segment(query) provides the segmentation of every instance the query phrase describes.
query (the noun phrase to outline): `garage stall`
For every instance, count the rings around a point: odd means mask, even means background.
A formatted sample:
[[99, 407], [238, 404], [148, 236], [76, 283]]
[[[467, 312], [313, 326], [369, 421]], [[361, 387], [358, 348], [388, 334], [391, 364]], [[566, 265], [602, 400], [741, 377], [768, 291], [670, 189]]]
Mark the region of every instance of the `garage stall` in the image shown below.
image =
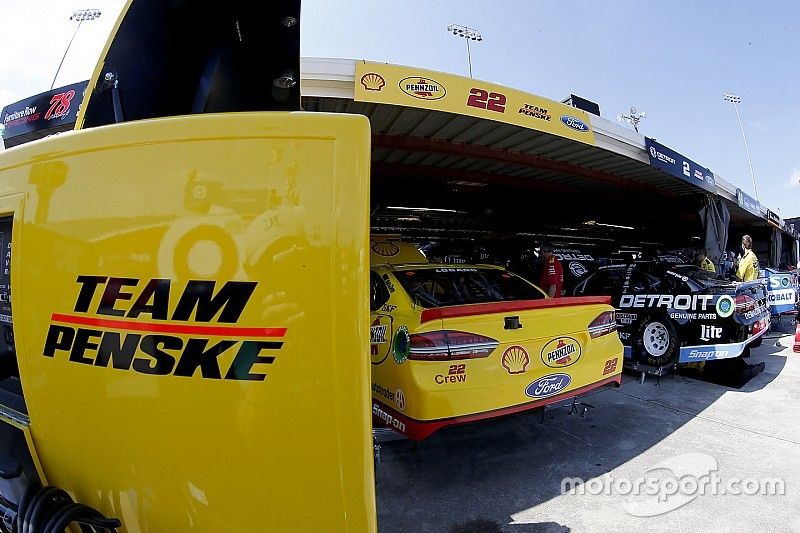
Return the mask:
[[737, 189], [707, 168], [653, 140], [582, 109], [517, 90], [459, 76], [416, 68], [349, 60], [306, 59], [301, 62], [303, 109], [311, 111], [362, 114], [370, 118], [372, 130], [372, 232], [398, 234], [430, 247], [435, 255], [454, 260], [513, 261], [511, 255], [548, 239], [582, 251], [595, 249], [607, 254], [629, 251], [653, 254], [670, 250], [708, 248], [711, 259], [719, 263], [723, 250], [737, 250], [741, 233], [752, 232], [760, 259], [772, 263], [769, 251], [776, 234], [766, 219], [738, 202]]

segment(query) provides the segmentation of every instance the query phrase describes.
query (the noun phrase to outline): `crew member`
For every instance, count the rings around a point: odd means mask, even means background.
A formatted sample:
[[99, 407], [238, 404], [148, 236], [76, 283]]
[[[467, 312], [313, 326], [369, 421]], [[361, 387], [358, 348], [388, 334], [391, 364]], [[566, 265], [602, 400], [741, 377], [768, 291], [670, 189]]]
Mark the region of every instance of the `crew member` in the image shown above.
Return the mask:
[[562, 297], [563, 279], [563, 268], [558, 258], [554, 255], [552, 244], [546, 243], [541, 246], [541, 250], [544, 258], [544, 265], [539, 285], [545, 293], [552, 298]]
[[705, 249], [701, 249], [698, 253], [697, 257], [700, 268], [704, 270], [708, 271], [712, 273], [716, 273], [716, 269], [714, 263], [707, 257], [707, 253]]
[[737, 273], [737, 278], [742, 281], [755, 281], [758, 277], [759, 267], [759, 263], [757, 258], [752, 250], [752, 238], [748, 235], [744, 235], [742, 238], [742, 249], [744, 254], [739, 262]]

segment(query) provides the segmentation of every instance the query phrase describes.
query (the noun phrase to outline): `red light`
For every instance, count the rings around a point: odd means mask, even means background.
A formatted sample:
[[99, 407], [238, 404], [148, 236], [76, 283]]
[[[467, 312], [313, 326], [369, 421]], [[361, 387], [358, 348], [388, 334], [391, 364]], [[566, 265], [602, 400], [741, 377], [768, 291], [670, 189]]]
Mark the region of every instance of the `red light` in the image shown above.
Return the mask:
[[615, 332], [617, 328], [616, 320], [614, 311], [607, 311], [600, 314], [588, 327], [591, 338], [595, 338]]
[[496, 349], [499, 344], [497, 340], [484, 336], [467, 332], [446, 330], [429, 332], [410, 335], [411, 346], [408, 360], [428, 360], [432, 361], [470, 359], [487, 357]]

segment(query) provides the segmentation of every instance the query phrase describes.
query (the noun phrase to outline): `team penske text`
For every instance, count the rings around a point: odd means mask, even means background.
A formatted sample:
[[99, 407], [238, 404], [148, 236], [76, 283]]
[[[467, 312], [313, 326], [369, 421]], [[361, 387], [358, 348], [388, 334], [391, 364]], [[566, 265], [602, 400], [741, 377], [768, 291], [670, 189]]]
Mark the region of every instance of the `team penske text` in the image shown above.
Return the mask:
[[[54, 358], [63, 352], [70, 362], [137, 372], [142, 374], [190, 377], [198, 373], [205, 379], [216, 379], [262, 381], [266, 378], [262, 365], [274, 363], [276, 351], [283, 346], [283, 341], [263, 339], [284, 336], [286, 328], [254, 328], [207, 324], [216, 318], [217, 323], [236, 324], [256, 287], [256, 282], [227, 282], [215, 293], [215, 281], [189, 280], [180, 295], [171, 316], [169, 303], [172, 286], [170, 279], [153, 279], [146, 281], [138, 292], [131, 292], [142, 284], [140, 279], [97, 276], [78, 276], [77, 282], [80, 286], [73, 314], [53, 313], [43, 347], [43, 356]], [[232, 361], [224, 372], [219, 357], [232, 354]], [[101, 286], [102, 294], [96, 306], [92, 305]], [[149, 315], [153, 321], [137, 320], [141, 315]], [[126, 301], [134, 301], [126, 310], [122, 308]], [[103, 318], [102, 315], [125, 318]], [[87, 315], [92, 306], [94, 314]]]

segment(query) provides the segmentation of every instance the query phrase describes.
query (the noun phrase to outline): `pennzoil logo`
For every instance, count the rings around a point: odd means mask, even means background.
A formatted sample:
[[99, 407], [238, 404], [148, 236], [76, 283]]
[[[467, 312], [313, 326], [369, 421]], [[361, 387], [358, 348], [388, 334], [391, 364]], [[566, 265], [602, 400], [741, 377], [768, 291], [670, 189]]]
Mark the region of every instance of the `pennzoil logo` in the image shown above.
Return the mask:
[[178, 294], [170, 279], [154, 279], [146, 280], [85, 275], [77, 277], [78, 290], [73, 313], [52, 313], [42, 355], [52, 358], [66, 358], [69, 362], [154, 375], [170, 375], [178, 377], [192, 377], [199, 374], [202, 379], [264, 381], [266, 366], [273, 363], [288, 329], [279, 327], [241, 327], [236, 325], [258, 283], [229, 281], [217, 289], [215, 281], [189, 280]]
[[366, 91], [381, 91], [385, 84], [385, 79], [380, 75], [376, 73], [372, 72], [363, 75], [360, 80], [360, 82]]
[[416, 77], [407, 77], [400, 81], [399, 86], [403, 92], [415, 98], [426, 100], [437, 100], [443, 98], [446, 94], [446, 90], [443, 85], [430, 78]]
[[549, 367], [556, 368], [560, 368], [570, 366], [578, 361], [581, 355], [581, 347], [577, 340], [570, 337], [559, 337], [548, 342], [542, 350], [541, 357], [544, 364]]

